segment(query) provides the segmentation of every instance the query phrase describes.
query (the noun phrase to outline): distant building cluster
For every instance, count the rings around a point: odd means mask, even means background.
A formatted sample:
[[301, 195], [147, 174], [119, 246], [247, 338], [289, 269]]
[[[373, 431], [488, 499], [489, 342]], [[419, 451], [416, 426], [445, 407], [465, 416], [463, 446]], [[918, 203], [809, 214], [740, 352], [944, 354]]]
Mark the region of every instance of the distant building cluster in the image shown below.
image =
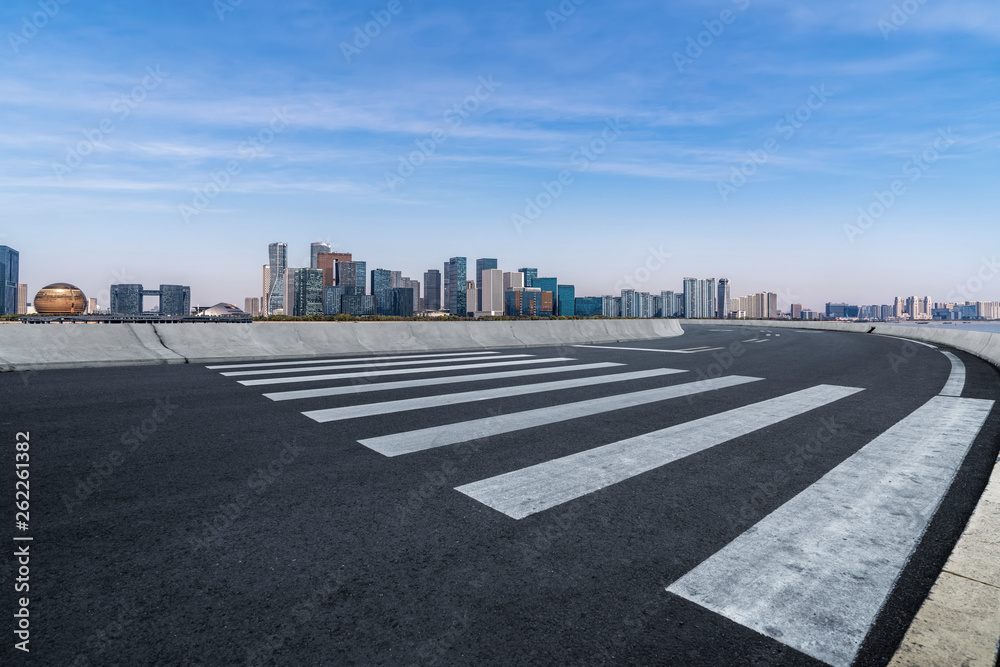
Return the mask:
[[[472, 266], [465, 257], [451, 257], [438, 269], [428, 269], [419, 281], [392, 269], [372, 268], [348, 252], [334, 252], [329, 243], [311, 243], [308, 267], [288, 267], [288, 244], [277, 242], [268, 245], [268, 263], [262, 265], [262, 290], [260, 296], [245, 297], [243, 310], [224, 302], [208, 308], [192, 308], [190, 286], [163, 284], [153, 291], [140, 284], [113, 284], [110, 288], [110, 304], [104, 314], [113, 319], [167, 319], [208, 317], [249, 321], [250, 317], [284, 315], [301, 317], [338, 315], [361, 316], [556, 317], [770, 319], [894, 321], [959, 320], [1000, 320], [1000, 302], [975, 301], [935, 303], [928, 297], [898, 297], [887, 305], [860, 305], [830, 302], [823, 311], [814, 311], [794, 302], [786, 313], [779, 309], [778, 294], [766, 291], [733, 298], [729, 279], [685, 277], [679, 291], [666, 290], [655, 294], [626, 287], [618, 295], [578, 296], [574, 284], [561, 283], [557, 277], [540, 275], [537, 267], [524, 267], [505, 272], [496, 258], [478, 258]], [[0, 244], [0, 315], [92, 315], [98, 313], [97, 301], [67, 282], [47, 285], [35, 295], [34, 304], [28, 302], [28, 285], [19, 282], [19, 251]], [[156, 298], [155, 307], [147, 301]]]

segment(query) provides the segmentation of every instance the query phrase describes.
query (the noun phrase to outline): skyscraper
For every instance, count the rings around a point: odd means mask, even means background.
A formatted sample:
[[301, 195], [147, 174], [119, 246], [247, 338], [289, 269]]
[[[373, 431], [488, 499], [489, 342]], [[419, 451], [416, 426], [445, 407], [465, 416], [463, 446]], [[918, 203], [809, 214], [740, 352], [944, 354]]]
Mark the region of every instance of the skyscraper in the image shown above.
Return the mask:
[[323, 251], [316, 255], [316, 268], [323, 270], [323, 282], [324, 286], [333, 286], [337, 284], [337, 274], [336, 265], [340, 262], [352, 262], [352, 253], [336, 253]]
[[466, 305], [466, 312], [460, 314], [460, 316], [468, 316], [471, 312], [471, 305], [474, 305], [476, 298], [476, 282], [467, 280], [466, 283], [466, 297], [465, 301]]
[[86, 314], [94, 314], [98, 312], [97, 298], [92, 297], [88, 299], [88, 304]]
[[27, 300], [28, 288], [27, 284], [18, 284], [17, 297], [17, 310], [16, 314], [22, 315], [27, 313]]
[[[532, 278], [531, 286], [542, 289], [542, 293], [547, 292], [551, 293], [551, 297], [553, 308], [554, 309], [556, 304], [558, 287], [558, 279], [555, 277], [536, 277], [538, 276]], [[543, 310], [544, 310], [548, 302], [546, 301], [543, 293]]]
[[[335, 266], [336, 270], [336, 285], [339, 286], [357, 288], [361, 291], [354, 291], [353, 294], [362, 295], [366, 294], [367, 280], [367, 265], [365, 261], [337, 261]], [[324, 284], [326, 287], [325, 280], [325, 272], [324, 275]]]
[[486, 270], [498, 269], [498, 260], [494, 258], [482, 258], [476, 260], [476, 278], [477, 298], [474, 310], [479, 311], [485, 310], [482, 304], [483, 272]]
[[161, 315], [178, 316], [184, 316], [189, 315], [191, 311], [190, 300], [190, 287], [179, 285], [161, 285], [159, 290], [160, 296], [160, 307], [159, 311]]
[[244, 311], [253, 317], [260, 317], [260, 299], [257, 297], [246, 297], [245, 302]]
[[730, 284], [729, 279], [723, 278], [718, 279], [717, 310], [717, 317], [720, 319], [729, 319], [729, 307], [731, 299]]
[[503, 274], [504, 288], [505, 291], [525, 287], [524, 280], [524, 274], [520, 272], [506, 272]]
[[110, 286], [110, 313], [118, 315], [130, 315], [137, 316], [142, 314], [142, 294], [143, 290], [141, 284], [115, 284]]
[[715, 279], [706, 279], [684, 278], [684, 303], [685, 317], [692, 318], [713, 318], [717, 316], [717, 310], [716, 302], [718, 297]]
[[575, 315], [575, 308], [576, 304], [575, 293], [575, 285], [558, 285], [557, 290], [556, 306], [557, 310], [556, 314], [560, 316], [567, 316], [571, 317]]
[[447, 277], [445, 285], [445, 302], [444, 307], [449, 311], [451, 315], [463, 317], [468, 313], [466, 269], [466, 257], [452, 257], [445, 265], [445, 273]]
[[331, 249], [330, 244], [319, 242], [312, 242], [310, 248], [310, 255], [311, 259], [310, 268], [315, 269], [320, 268], [318, 261], [318, 255], [321, 253], [330, 253]]
[[323, 299], [322, 270], [307, 268], [291, 268], [284, 271], [282, 311], [284, 315], [303, 317], [323, 314]]
[[267, 314], [276, 314], [278, 310], [284, 310], [284, 295], [285, 273], [287, 266], [287, 243], [270, 243], [269, 248], [269, 286], [264, 296], [267, 303]]
[[534, 287], [533, 281], [538, 275], [538, 268], [521, 268], [517, 270], [522, 273], [524, 277], [524, 287]]
[[481, 303], [479, 311], [486, 315], [503, 315], [504, 309], [503, 272], [498, 269], [483, 269], [477, 291]]
[[375, 298], [375, 304], [376, 314], [381, 315], [389, 315], [390, 304], [389, 297], [389, 290], [393, 288], [392, 271], [384, 269], [373, 269], [371, 272], [371, 291]]
[[0, 316], [17, 314], [17, 298], [19, 274], [19, 252], [5, 245], [0, 245]]
[[441, 309], [441, 272], [435, 269], [431, 269], [424, 273], [424, 309], [431, 311], [436, 311]]

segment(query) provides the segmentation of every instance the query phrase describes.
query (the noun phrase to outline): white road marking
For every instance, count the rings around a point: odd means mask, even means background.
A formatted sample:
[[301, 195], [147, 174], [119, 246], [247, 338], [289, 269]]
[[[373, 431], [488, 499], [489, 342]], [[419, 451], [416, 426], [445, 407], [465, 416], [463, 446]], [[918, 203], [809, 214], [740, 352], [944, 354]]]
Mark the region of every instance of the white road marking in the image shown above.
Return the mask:
[[[376, 359], [371, 359], [368, 363], [350, 364], [332, 366], [328, 365], [311, 367], [250, 370], [220, 373], [224, 376], [231, 377], [258, 375], [278, 374], [364, 368], [384, 368], [437, 363], [456, 363], [476, 361], [480, 361], [483, 357], [458, 357], [456, 358], [427, 360], [397, 361], [382, 362]], [[535, 355], [525, 354], [508, 354], [488, 358], [494, 360], [532, 357]]]
[[401, 455], [569, 420], [726, 388], [763, 380], [755, 377], [727, 376], [722, 378], [706, 380], [548, 407], [494, 416], [485, 418], [360, 440], [361, 444], [388, 457]]
[[725, 348], [719, 347], [711, 347], [707, 348], [672, 350], [668, 349], [640, 348], [616, 346], [580, 345], [573, 345], [573, 347], [596, 349], [608, 349], [617, 350], [636, 351], [683, 354], [694, 354], [692, 353], [720, 350]]
[[498, 399], [507, 397], [585, 387], [659, 377], [688, 372], [682, 370], [662, 368], [655, 369], [579, 378], [474, 391], [420, 397], [390, 401], [307, 411], [302, 414], [320, 423], [414, 410]]
[[404, 359], [436, 358], [445, 357], [482, 355], [496, 355], [500, 352], [492, 351], [464, 352], [427, 354], [413, 354], [393, 356], [363, 357], [324, 359], [314, 359], [293, 361], [254, 363], [218, 365], [206, 366], [207, 369], [216, 370], [265, 367], [272, 366], [284, 366], [329, 363], [339, 363]]
[[940, 395], [952, 397], [961, 397], [966, 381], [966, 368], [963, 362], [955, 355], [946, 351], [941, 352], [951, 361], [952, 369], [948, 380]]
[[439, 366], [420, 368], [413, 368], [374, 370], [346, 373], [341, 373], [247, 380], [238, 381], [245, 386], [251, 386], [348, 379], [437, 372], [450, 372], [458, 370], [466, 370], [517, 365], [577, 361], [573, 358], [557, 357], [553, 358], [534, 358], [530, 359], [499, 362], [489, 362], [451, 366]]
[[815, 387], [649, 433], [462, 486], [456, 490], [515, 519], [520, 519], [591, 493], [736, 438], [802, 414], [862, 391], [860, 388], [820, 385]]
[[364, 384], [344, 385], [335, 387], [267, 393], [262, 395], [272, 400], [279, 401], [383, 391], [457, 383], [494, 380], [548, 374], [594, 370], [622, 366], [620, 363], [603, 362], [601, 363], [583, 364], [545, 368], [495, 372], [433, 378]]
[[952, 483], [956, 473], [993, 406], [993, 401], [935, 397], [666, 589], [835, 667], [849, 666]]
[[937, 346], [924, 342], [907, 338], [898, 337], [885, 334], [874, 334], [882, 337], [895, 339], [919, 345], [933, 349], [938, 349]]

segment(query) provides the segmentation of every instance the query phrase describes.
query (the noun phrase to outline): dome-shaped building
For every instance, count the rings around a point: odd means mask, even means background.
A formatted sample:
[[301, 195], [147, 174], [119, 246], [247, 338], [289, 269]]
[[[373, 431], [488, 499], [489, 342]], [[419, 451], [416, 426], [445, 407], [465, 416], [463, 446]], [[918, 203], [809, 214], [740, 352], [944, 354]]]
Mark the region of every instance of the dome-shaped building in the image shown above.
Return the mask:
[[86, 311], [87, 301], [85, 294], [76, 286], [66, 283], [55, 283], [43, 287], [35, 296], [32, 304], [36, 312], [40, 315], [81, 315]]
[[219, 303], [204, 310], [199, 315], [209, 317], [225, 317], [229, 316], [236, 317], [250, 317], [247, 313], [233, 304], [225, 303]]

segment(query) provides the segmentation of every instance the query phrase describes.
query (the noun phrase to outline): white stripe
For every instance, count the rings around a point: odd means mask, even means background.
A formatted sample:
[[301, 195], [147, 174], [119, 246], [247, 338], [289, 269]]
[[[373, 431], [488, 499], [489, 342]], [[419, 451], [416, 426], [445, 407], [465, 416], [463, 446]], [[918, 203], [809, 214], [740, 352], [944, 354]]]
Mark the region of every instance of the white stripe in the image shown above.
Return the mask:
[[457, 490], [515, 519], [519, 519], [591, 493], [725, 442], [818, 408], [864, 390], [858, 388], [820, 385], [812, 388], [670, 427], [459, 487]]
[[574, 358], [556, 357], [554, 358], [534, 358], [530, 359], [500, 362], [489, 362], [451, 366], [438, 366], [422, 368], [413, 368], [374, 370], [348, 373], [342, 373], [248, 380], [238, 381], [245, 386], [254, 386], [318, 381], [337, 380], [411, 374], [418, 374], [434, 372], [450, 372], [458, 370], [465, 370], [518, 365], [576, 361]]
[[[227, 372], [220, 373], [224, 376], [232, 377], [258, 375], [279, 374], [348, 369], [394, 367], [438, 363], [455, 363], [477, 361], [483, 358], [465, 357], [444, 359], [382, 362], [377, 359], [372, 359], [366, 363], [331, 366], [329, 365], [299, 368], [290, 368], [268, 369]], [[509, 359], [530, 357], [535, 356], [528, 354], [512, 354], [492, 357], [489, 359]]]
[[890, 338], [903, 341], [912, 343], [933, 349], [938, 349], [936, 346], [925, 342], [897, 336], [893, 336], [885, 334], [875, 334], [875, 335], [887, 338]]
[[822, 661], [838, 667], [851, 664], [872, 625], [952, 483], [956, 473], [993, 406], [993, 401], [935, 397], [666, 589]]
[[965, 386], [966, 378], [966, 368], [963, 362], [955, 355], [946, 351], [941, 352], [951, 361], [952, 369], [948, 380], [940, 395], [952, 397], [961, 397]]
[[299, 365], [323, 363], [340, 363], [366, 361], [376, 361], [400, 359], [410, 359], [481, 355], [495, 355], [500, 353], [493, 351], [464, 352], [429, 354], [413, 354], [393, 356], [340, 358], [328, 359], [313, 359], [293, 361], [235, 364], [206, 366], [207, 369], [214, 370], [279, 366]]
[[307, 411], [302, 414], [320, 423], [413, 410], [489, 400], [538, 393], [651, 378], [688, 372], [681, 370], [663, 368], [581, 378], [458, 393], [428, 396], [352, 406]]
[[595, 349], [606, 349], [617, 350], [636, 351], [683, 354], [689, 354], [725, 349], [721, 347], [698, 349], [683, 349], [679, 350], [665, 349], [641, 348], [613, 346], [585, 345], [573, 345], [572, 347]]
[[623, 394], [554, 406], [518, 412], [361, 440], [360, 443], [388, 457], [392, 457], [481, 438], [613, 411], [735, 386], [758, 381], [763, 378], [727, 376], [721, 378]]
[[592, 370], [623, 366], [624, 364], [607, 362], [524, 370], [495, 372], [402, 381], [349, 385], [303, 390], [267, 393], [263, 396], [275, 401], [279, 401], [383, 391], [457, 383], [494, 380], [548, 374]]

